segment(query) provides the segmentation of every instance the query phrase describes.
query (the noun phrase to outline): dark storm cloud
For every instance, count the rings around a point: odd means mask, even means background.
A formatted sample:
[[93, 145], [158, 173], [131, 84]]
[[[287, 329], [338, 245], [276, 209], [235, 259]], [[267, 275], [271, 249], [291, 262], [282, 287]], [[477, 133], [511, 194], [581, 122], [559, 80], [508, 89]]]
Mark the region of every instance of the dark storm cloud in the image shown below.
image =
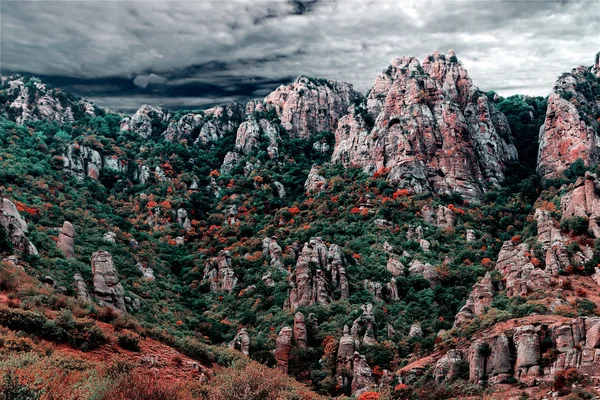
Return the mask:
[[41, 76], [45, 80], [66, 90], [74, 90], [103, 105], [119, 109], [134, 109], [143, 103], [189, 108], [260, 97], [301, 73], [352, 82], [359, 91], [366, 91], [377, 74], [386, 67], [394, 56], [413, 55], [421, 59], [435, 50], [454, 49], [469, 71], [474, 81], [484, 90], [495, 89], [502, 94], [523, 93], [544, 95], [549, 92], [557, 75], [580, 64], [591, 64], [595, 53], [600, 49], [600, 8], [598, 1], [414, 0], [360, 0], [318, 1], [314, 0], [144, 1], [115, 2], [111, 1], [4, 1], [0, 3], [2, 40], [0, 52], [2, 73], [25, 72]]

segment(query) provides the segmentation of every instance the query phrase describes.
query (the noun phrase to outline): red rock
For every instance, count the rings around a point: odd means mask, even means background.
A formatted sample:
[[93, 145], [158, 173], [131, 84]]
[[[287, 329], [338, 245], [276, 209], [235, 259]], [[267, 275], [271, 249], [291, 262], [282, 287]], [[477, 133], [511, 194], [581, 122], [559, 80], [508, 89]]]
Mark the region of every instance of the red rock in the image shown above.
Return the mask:
[[292, 328], [288, 327], [283, 327], [279, 333], [276, 340], [275, 358], [277, 363], [277, 369], [286, 374], [287, 374], [288, 370], [288, 364], [291, 350], [292, 340]]
[[505, 163], [518, 157], [516, 150], [510, 141], [510, 129], [504, 115], [497, 111], [493, 103], [473, 85], [465, 70], [452, 53], [445, 57], [437, 53], [425, 60], [422, 67], [414, 57], [395, 58], [386, 72], [378, 76], [366, 99], [366, 111], [374, 121], [373, 127], [367, 124], [360, 111], [354, 108], [339, 122], [332, 161], [346, 165], [363, 167], [369, 174], [384, 168], [389, 170], [388, 179], [400, 187], [410, 188], [416, 192], [430, 191], [447, 194], [458, 192], [468, 199], [480, 199], [487, 186], [496, 185], [502, 180]]
[[300, 348], [307, 348], [307, 331], [304, 314], [297, 312], [294, 316], [294, 323], [293, 334], [296, 344]]
[[540, 143], [538, 157], [537, 168], [539, 175], [546, 179], [559, 177], [574, 161], [581, 159], [587, 165], [600, 162], [600, 138], [598, 134], [598, 122], [596, 118], [600, 111], [600, 97], [594, 94], [586, 77], [590, 72], [598, 77], [597, 55], [595, 67], [579, 67], [559, 77], [549, 97], [545, 120], [540, 130]]

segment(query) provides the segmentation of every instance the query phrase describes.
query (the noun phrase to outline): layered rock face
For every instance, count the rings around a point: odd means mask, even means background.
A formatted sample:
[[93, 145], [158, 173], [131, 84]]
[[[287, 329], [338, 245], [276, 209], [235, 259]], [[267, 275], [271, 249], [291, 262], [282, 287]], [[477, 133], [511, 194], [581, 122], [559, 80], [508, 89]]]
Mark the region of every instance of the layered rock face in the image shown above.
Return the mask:
[[88, 291], [87, 286], [81, 274], [80, 273], [76, 273], [75, 275], [74, 273], [74, 284], [77, 295], [77, 298], [85, 300], [90, 300], [91, 298]]
[[[328, 290], [329, 281], [336, 288], [340, 289], [342, 298], [347, 298], [349, 294], [348, 283], [343, 262], [343, 255], [338, 245], [331, 245], [329, 250], [320, 237], [311, 238], [304, 246], [298, 257], [295, 270], [289, 277], [290, 293], [286, 306], [293, 312], [299, 307], [314, 304], [328, 304], [331, 300], [331, 296]], [[311, 264], [317, 268], [314, 274], [311, 271]]]
[[171, 117], [171, 113], [162, 107], [155, 107], [148, 105], [143, 105], [130, 117], [124, 118], [121, 122], [120, 129], [123, 131], [133, 132], [142, 138], [147, 139], [151, 137], [154, 129], [153, 124], [156, 122], [167, 123]]
[[250, 338], [246, 329], [242, 328], [236, 335], [233, 340], [229, 343], [228, 348], [239, 351], [243, 354], [247, 356], [249, 355], [250, 343]]
[[529, 293], [536, 290], [548, 290], [551, 286], [551, 275], [548, 270], [544, 270], [533, 265], [532, 258], [529, 245], [525, 243], [517, 244], [511, 241], [506, 241], [501, 248], [496, 265], [496, 270], [500, 271], [505, 280], [506, 292], [507, 296], [525, 296]]
[[483, 315], [487, 307], [490, 307], [494, 294], [494, 289], [490, 273], [488, 272], [480, 281], [473, 286], [473, 289], [466, 303], [455, 317], [454, 327], [457, 327], [468, 321], [472, 320], [474, 317]]
[[266, 97], [264, 101], [275, 109], [283, 127], [290, 137], [306, 139], [323, 131], [335, 131], [339, 119], [346, 113], [349, 106], [353, 100], [359, 97], [350, 84], [328, 80], [311, 78], [306, 76], [299, 76], [294, 82], [288, 85], [282, 85]]
[[162, 135], [168, 140], [173, 141], [179, 141], [184, 140], [195, 144], [199, 143], [204, 144], [215, 141], [223, 137], [227, 133], [235, 131], [244, 118], [245, 114], [244, 106], [237, 103], [231, 103], [226, 105], [210, 108], [197, 113], [184, 114], [178, 121], [172, 121]]
[[231, 292], [237, 283], [237, 279], [233, 270], [230, 252], [223, 249], [216, 258], [212, 258], [205, 263], [203, 280], [206, 282], [210, 282], [210, 287], [212, 292]]
[[16, 75], [14, 76], [1, 78], [2, 90], [5, 90], [9, 101], [7, 105], [7, 109], [9, 116], [13, 116], [17, 124], [22, 124], [26, 121], [41, 121], [56, 122], [60, 124], [73, 122], [76, 114], [95, 116], [94, 106], [91, 104], [82, 100], [73, 100], [69, 99], [57, 89], [51, 89], [36, 78], [26, 79]]
[[[511, 133], [506, 118], [483, 93], [474, 86], [466, 71], [451, 51], [446, 57], [436, 52], [433, 56], [428, 56], [422, 65], [413, 57], [395, 58], [388, 70], [378, 76], [367, 97], [366, 110], [350, 109], [350, 114], [340, 120], [336, 134], [336, 144], [332, 158], [333, 162], [362, 167], [369, 173], [385, 168], [389, 173], [388, 178], [399, 186], [410, 188], [416, 192], [430, 191], [446, 194], [459, 191], [467, 199], [479, 199], [487, 186], [496, 185], [504, 178], [503, 170], [506, 162], [517, 159], [517, 150], [511, 142]], [[375, 120], [372, 128], [365, 118]]]
[[[581, 159], [587, 165], [600, 162], [600, 137], [598, 131], [598, 122], [596, 118], [600, 111], [600, 92], [597, 88], [599, 75], [597, 61], [594, 67], [579, 67], [559, 77], [549, 97], [545, 120], [540, 130], [537, 168], [539, 175], [546, 179], [559, 177], [574, 161]], [[590, 76], [597, 78], [594, 83]]]
[[267, 256], [270, 257], [270, 265], [275, 268], [283, 268], [284, 266], [282, 259], [282, 250], [281, 246], [277, 242], [276, 237], [270, 237], [263, 239], [263, 245], [262, 243], [263, 252], [263, 256]]
[[277, 362], [277, 369], [278, 369], [286, 375], [288, 371], [288, 363], [290, 355], [292, 343], [292, 328], [288, 327], [283, 327], [279, 333], [276, 340], [275, 358]]
[[0, 223], [6, 231], [8, 238], [12, 244], [15, 251], [27, 255], [37, 255], [38, 253], [37, 249], [29, 240], [26, 236], [28, 232], [27, 224], [18, 211], [17, 207], [9, 199], [3, 198], [0, 207]]
[[65, 221], [61, 229], [58, 237], [57, 246], [61, 251], [66, 258], [74, 258], [74, 243], [75, 231], [73, 226], [69, 221]]
[[356, 339], [351, 334], [348, 326], [344, 326], [343, 335], [340, 339], [337, 355], [337, 364], [336, 368], [337, 374], [336, 378], [341, 387], [350, 387], [352, 394], [359, 395], [370, 387], [374, 382], [371, 371], [364, 356], [357, 351], [358, 347]]
[[438, 360], [434, 371], [434, 376], [438, 382], [451, 378], [452, 372], [462, 362], [467, 361], [469, 365], [469, 379], [474, 382], [481, 382], [485, 380], [492, 383], [506, 383], [513, 377], [524, 383], [532, 383], [537, 380], [551, 380], [556, 372], [572, 368], [578, 369], [581, 374], [589, 373], [594, 374], [593, 370], [600, 359], [600, 317], [580, 317], [569, 321], [557, 322], [550, 325], [524, 325], [488, 335], [474, 341], [468, 349], [463, 350], [457, 349], [449, 351], [446, 355]]
[[577, 179], [576, 183], [569, 187], [569, 191], [561, 198], [561, 203], [562, 215], [561, 222], [576, 217], [580, 217], [588, 220], [588, 230], [592, 233], [595, 238], [600, 238], [600, 228], [599, 224], [600, 210], [600, 181], [598, 181], [596, 175], [586, 172], [585, 177]]
[[308, 336], [307, 331], [304, 314], [297, 312], [294, 316], [294, 323], [293, 334], [296, 344], [300, 348], [307, 348], [307, 340]]
[[118, 274], [113, 262], [111, 254], [105, 251], [99, 251], [92, 254], [91, 259], [91, 265], [93, 277], [94, 296], [100, 305], [104, 306], [108, 306], [121, 311], [126, 311], [124, 296], [124, 291], [123, 287], [119, 281]]

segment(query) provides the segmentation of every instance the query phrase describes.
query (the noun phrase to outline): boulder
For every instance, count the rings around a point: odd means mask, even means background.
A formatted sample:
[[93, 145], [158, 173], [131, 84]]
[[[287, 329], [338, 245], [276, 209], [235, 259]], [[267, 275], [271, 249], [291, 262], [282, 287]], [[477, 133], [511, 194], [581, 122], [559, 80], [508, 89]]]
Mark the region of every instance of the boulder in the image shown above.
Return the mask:
[[307, 192], [317, 192], [321, 190], [324, 185], [326, 181], [324, 177], [320, 173], [321, 168], [316, 164], [314, 164], [311, 169], [305, 182], [304, 187]]
[[0, 223], [6, 231], [8, 238], [12, 244], [15, 251], [25, 255], [38, 255], [38, 252], [36, 248], [29, 240], [26, 236], [28, 232], [27, 224], [18, 211], [16, 206], [9, 199], [3, 198], [0, 207]]
[[294, 323], [293, 334], [296, 344], [300, 348], [307, 348], [307, 331], [304, 314], [297, 312], [294, 316]]
[[352, 394], [357, 395], [357, 396], [369, 390], [374, 384], [374, 379], [372, 375], [371, 369], [367, 363], [365, 356], [361, 355], [356, 351], [353, 356], [353, 376], [351, 390], [352, 388]]
[[74, 258], [74, 243], [75, 231], [73, 226], [69, 221], [64, 221], [63, 225], [60, 231], [57, 242], [57, 246], [64, 256], [68, 259]]
[[87, 301], [91, 300], [91, 298], [87, 289], [87, 287], [84, 280], [83, 279], [82, 275], [79, 273], [75, 273], [74, 276], [74, 281], [75, 289], [77, 294], [77, 298], [82, 299]]
[[124, 299], [124, 291], [123, 287], [119, 281], [118, 274], [113, 262], [111, 254], [105, 251], [97, 251], [91, 255], [91, 265], [93, 278], [94, 296], [100, 305], [104, 306], [108, 306], [117, 310], [126, 311]]
[[292, 334], [293, 336], [292, 328], [288, 327], [283, 327], [279, 333], [276, 340], [275, 358], [277, 363], [277, 369], [286, 374], [288, 373], [288, 362], [289, 360], [292, 342]]
[[234, 338], [229, 344], [228, 347], [233, 350], [236, 350], [247, 356], [249, 355], [250, 343], [250, 338], [246, 329], [242, 327], [238, 332]]

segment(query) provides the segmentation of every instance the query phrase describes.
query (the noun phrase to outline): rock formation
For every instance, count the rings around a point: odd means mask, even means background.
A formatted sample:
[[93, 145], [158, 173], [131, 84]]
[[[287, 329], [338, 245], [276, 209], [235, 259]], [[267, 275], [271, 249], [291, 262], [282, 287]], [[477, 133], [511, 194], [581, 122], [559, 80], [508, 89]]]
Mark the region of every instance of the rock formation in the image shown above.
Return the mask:
[[69, 221], [65, 221], [60, 231], [57, 242], [57, 246], [63, 254], [67, 259], [74, 258], [74, 243], [75, 231], [73, 226]]
[[423, 338], [424, 335], [421, 327], [419, 323], [414, 323], [410, 328], [408, 336], [414, 338]]
[[374, 384], [374, 380], [372, 374], [371, 369], [367, 363], [365, 356], [361, 355], [357, 352], [355, 352], [353, 358], [353, 376], [351, 388], [352, 388], [352, 394], [359, 395], [366, 391]]
[[77, 294], [77, 298], [85, 300], [90, 300], [91, 298], [87, 289], [87, 287], [84, 280], [83, 279], [82, 275], [79, 273], [75, 273], [74, 276], [74, 281], [75, 289]]
[[467, 229], [466, 234], [466, 240], [468, 243], [476, 240], [476, 236], [475, 231], [471, 229]]
[[277, 363], [277, 368], [286, 375], [288, 372], [288, 362], [289, 360], [292, 342], [292, 328], [288, 327], [283, 327], [279, 333], [276, 340], [275, 358]]
[[111, 254], [105, 251], [97, 251], [91, 255], [91, 265], [93, 277], [94, 296], [100, 305], [104, 306], [108, 306], [121, 311], [126, 311], [124, 297], [124, 291], [123, 287], [119, 281], [118, 274], [113, 262]]
[[294, 323], [293, 334], [295, 342], [297, 347], [302, 348], [307, 348], [307, 331], [304, 314], [297, 312], [294, 316]]
[[314, 135], [323, 131], [329, 131], [334, 132], [338, 124], [338, 120], [345, 114], [351, 102], [359, 96], [348, 83], [338, 82], [304, 76], [299, 76], [294, 82], [288, 85], [282, 85], [264, 99], [268, 105], [273, 106], [281, 122], [282, 127], [286, 130], [289, 137], [307, 139]]
[[263, 255], [270, 257], [270, 265], [275, 268], [283, 268], [284, 266], [282, 259], [282, 249], [277, 242], [277, 237], [268, 237], [263, 240], [262, 245]]
[[326, 181], [324, 177], [320, 173], [321, 168], [316, 164], [314, 164], [311, 169], [305, 182], [304, 187], [307, 192], [319, 192], [323, 187]]
[[177, 121], [172, 121], [163, 133], [166, 140], [175, 141], [180, 141], [185, 140], [189, 143], [200, 144], [207, 144], [221, 138], [227, 133], [235, 131], [244, 118], [245, 114], [244, 106], [237, 103], [231, 103], [223, 106], [219, 106], [201, 111], [196, 113], [185, 114]]
[[494, 289], [490, 273], [488, 272], [479, 282], [474, 285], [471, 293], [466, 303], [457, 314], [455, 318], [454, 327], [458, 327], [464, 323], [469, 321], [484, 314], [486, 308], [490, 306], [494, 295]]
[[337, 244], [331, 244], [329, 248], [327, 260], [328, 260], [327, 269], [331, 274], [331, 281], [335, 288], [339, 288], [341, 293], [341, 298], [344, 299], [349, 297], [349, 286], [344, 265], [345, 265], [343, 251]]
[[372, 345], [377, 343], [375, 336], [375, 319], [372, 312], [373, 308], [372, 304], [361, 305], [362, 314], [354, 321], [350, 332], [355, 342], [355, 348], [357, 349], [361, 344], [368, 345]]
[[526, 296], [530, 291], [541, 290], [548, 290], [550, 287], [550, 275], [548, 271], [538, 268], [532, 264], [531, 255], [529, 246], [525, 243], [518, 244], [509, 240], [504, 243], [500, 251], [496, 265], [496, 270], [500, 271], [505, 281], [506, 293], [509, 297], [516, 296]]
[[579, 217], [588, 220], [588, 228], [595, 238], [600, 238], [600, 228], [599, 224], [600, 212], [600, 181], [598, 181], [596, 175], [586, 172], [585, 177], [580, 177], [573, 185], [569, 187], [569, 191], [561, 198], [561, 203], [562, 215], [561, 222], [572, 218]]
[[440, 228], [453, 228], [455, 221], [455, 216], [453, 211], [448, 207], [441, 205], [437, 206], [437, 211], [428, 205], [424, 205], [421, 211], [421, 215], [423, 219], [427, 222]]
[[517, 152], [511, 141], [511, 133], [506, 118], [485, 95], [474, 86], [466, 71], [451, 51], [446, 57], [436, 52], [421, 64], [413, 57], [395, 58], [389, 68], [377, 77], [368, 95], [362, 110], [351, 107], [349, 115], [340, 120], [336, 134], [336, 144], [332, 158], [333, 162], [362, 167], [370, 173], [386, 168], [388, 179], [400, 187], [411, 188], [414, 192], [432, 191], [445, 194], [458, 191], [466, 199], [480, 199], [487, 186], [500, 184], [504, 176], [504, 164], [517, 158]]
[[29, 255], [38, 255], [38, 252], [36, 248], [29, 240], [26, 236], [28, 230], [26, 221], [23, 219], [14, 203], [4, 197], [0, 206], [0, 222], [7, 234], [8, 238], [12, 244], [15, 251], [22, 254]]
[[424, 263], [419, 260], [413, 260], [409, 265], [409, 275], [420, 275], [429, 282], [430, 286], [434, 287], [440, 283], [439, 275], [436, 270], [432, 265], [428, 263]]
[[455, 379], [460, 371], [459, 372], [460, 365], [464, 360], [463, 353], [459, 350], [455, 349], [451, 349], [441, 358], [437, 362], [434, 369], [433, 374], [436, 383], [440, 383], [445, 380], [451, 381]]
[[95, 109], [93, 105], [80, 99], [61, 101], [58, 89], [50, 89], [37, 78], [26, 78], [18, 75], [14, 75], [9, 77], [0, 77], [3, 86], [8, 86], [6, 93], [8, 97], [6, 108], [14, 117], [17, 124], [22, 124], [28, 121], [40, 121], [55, 122], [59, 124], [73, 122], [75, 113], [81, 113], [86, 115], [95, 116]]
[[580, 159], [587, 165], [600, 162], [600, 140], [597, 117], [600, 112], [600, 96], [592, 90], [592, 82], [587, 79], [589, 74], [598, 73], [597, 69], [582, 66], [574, 69], [569, 73], [562, 74], [558, 79], [551, 94], [548, 98], [548, 104], [544, 123], [540, 129], [537, 168], [539, 175], [546, 179], [559, 177], [572, 163]]
[[249, 355], [250, 343], [250, 338], [245, 328], [241, 328], [238, 332], [232, 341], [229, 343], [228, 347], [231, 349], [236, 350], [247, 356]]
[[205, 264], [203, 278], [205, 282], [210, 282], [211, 292], [231, 292], [237, 283], [237, 279], [233, 270], [230, 252], [223, 249], [216, 258], [209, 259]]
[[157, 123], [167, 123], [171, 117], [171, 113], [167, 110], [161, 107], [156, 107], [148, 105], [143, 105], [130, 117], [126, 117], [121, 121], [120, 128], [123, 131], [133, 132], [142, 138], [147, 139], [151, 137], [153, 133], [153, 126]]

